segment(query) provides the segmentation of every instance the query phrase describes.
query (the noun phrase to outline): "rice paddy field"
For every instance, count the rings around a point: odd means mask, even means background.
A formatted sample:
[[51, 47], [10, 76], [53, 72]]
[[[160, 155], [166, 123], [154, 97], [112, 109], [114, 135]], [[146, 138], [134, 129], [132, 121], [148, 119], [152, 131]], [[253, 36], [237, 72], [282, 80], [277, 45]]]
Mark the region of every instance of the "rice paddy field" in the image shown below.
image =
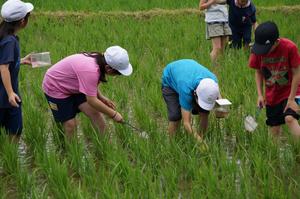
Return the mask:
[[[220, 67], [212, 68], [209, 57], [211, 43], [205, 39], [205, 27], [203, 15], [199, 12], [165, 12], [164, 9], [198, 8], [198, 1], [140, 1], [106, 0], [101, 2], [94, 0], [62, 1], [44, 0], [32, 1], [35, 7], [28, 26], [20, 32], [21, 54], [25, 55], [31, 52], [51, 51], [52, 64], [71, 54], [86, 51], [103, 51], [111, 45], [120, 45], [128, 50], [134, 73], [129, 77], [108, 77], [108, 84], [100, 84], [100, 90], [117, 104], [117, 109], [129, 123], [147, 132], [150, 138], [146, 139], [133, 129], [125, 125], [114, 123], [107, 117], [108, 128], [105, 136], [98, 135], [87, 118], [82, 115], [78, 115], [79, 124], [76, 138], [61, 146], [60, 132], [54, 123], [41, 87], [42, 80], [47, 68], [33, 68], [23, 65], [19, 76], [23, 108], [24, 130], [19, 144], [12, 144], [3, 133], [0, 137], [0, 198], [250, 198], [300, 198], [300, 144], [293, 139], [285, 127], [282, 139], [274, 140], [267, 132], [264, 110], [258, 117], [258, 127], [254, 133], [247, 133], [244, 128], [244, 118], [248, 115], [254, 115], [256, 110], [256, 93], [254, 77], [254, 71], [247, 67], [249, 52], [228, 49], [220, 61]], [[171, 140], [167, 135], [167, 116], [166, 109], [161, 93], [161, 76], [164, 66], [175, 59], [192, 58], [218, 74], [222, 96], [232, 101], [230, 115], [225, 119], [216, 119], [213, 112], [210, 115], [210, 124], [204, 139], [208, 147], [197, 144], [195, 140], [186, 134], [183, 129]], [[288, 37], [300, 47], [300, 34], [298, 0], [264, 1], [256, 0], [259, 22], [272, 19], [278, 24], [281, 37]], [[113, 13], [117, 11], [130, 11], [147, 10], [161, 7], [160, 13], [150, 14], [139, 12], [132, 14]], [[63, 10], [84, 12], [66, 14]], [[197, 121], [195, 117], [193, 123], [196, 128]], [[269, 5], [277, 9], [266, 9]], [[282, 4], [290, 6], [282, 8]]]

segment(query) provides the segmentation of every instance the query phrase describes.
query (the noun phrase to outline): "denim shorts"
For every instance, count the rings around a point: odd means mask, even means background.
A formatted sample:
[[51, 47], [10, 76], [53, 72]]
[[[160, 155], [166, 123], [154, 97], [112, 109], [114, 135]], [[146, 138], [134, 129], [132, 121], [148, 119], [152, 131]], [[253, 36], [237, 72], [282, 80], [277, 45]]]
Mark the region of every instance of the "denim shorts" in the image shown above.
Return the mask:
[[56, 122], [60, 122], [62, 123], [74, 118], [75, 118], [76, 114], [80, 112], [79, 108], [78, 108], [82, 103], [86, 102], [86, 96], [83, 94], [75, 94], [67, 98], [61, 99], [54, 98], [49, 96], [46, 93], [45, 95], [47, 100], [50, 108]]

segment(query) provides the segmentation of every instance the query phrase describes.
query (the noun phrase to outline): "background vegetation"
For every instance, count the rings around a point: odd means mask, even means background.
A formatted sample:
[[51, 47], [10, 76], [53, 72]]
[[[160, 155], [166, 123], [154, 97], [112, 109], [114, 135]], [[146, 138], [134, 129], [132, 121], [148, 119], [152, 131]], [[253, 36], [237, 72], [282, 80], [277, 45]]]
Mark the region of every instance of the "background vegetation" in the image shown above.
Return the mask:
[[[41, 83], [47, 68], [38, 68], [34, 69], [23, 65], [20, 75], [20, 84], [23, 103], [24, 127], [22, 139], [19, 145], [11, 144], [3, 134], [0, 138], [0, 198], [7, 198], [221, 198], [300, 198], [299, 157], [300, 145], [292, 140], [286, 128], [282, 140], [276, 141], [269, 137], [264, 122], [265, 114], [261, 113], [258, 119], [260, 127], [252, 134], [245, 132], [243, 125], [244, 117], [249, 114], [254, 115], [256, 108], [256, 94], [254, 82], [254, 71], [247, 67], [248, 52], [227, 49], [219, 68], [211, 68], [209, 54], [211, 42], [205, 40], [205, 26], [203, 17], [196, 14], [189, 14], [162, 16], [138, 16], [134, 17], [118, 16], [47, 16], [32, 14], [28, 27], [20, 32], [22, 55], [32, 52], [50, 51], [53, 63], [70, 54], [85, 51], [103, 51], [109, 46], [117, 44], [127, 49], [134, 69], [133, 75], [129, 77], [110, 77], [107, 84], [100, 85], [100, 90], [116, 102], [118, 111], [122, 113], [126, 120], [149, 133], [149, 139], [142, 139], [135, 130], [108, 120], [108, 134], [102, 138], [95, 132], [86, 118], [79, 115], [80, 125], [77, 138], [65, 146], [65, 150], [60, 146], [59, 131], [54, 124], [41, 88]], [[218, 74], [223, 97], [230, 99], [233, 103], [229, 118], [220, 120], [214, 118], [214, 114], [210, 114], [210, 126], [205, 138], [209, 147], [206, 151], [182, 131], [171, 141], [166, 135], [167, 119], [165, 106], [160, 91], [162, 70], [165, 65], [174, 60], [191, 57]], [[296, 23], [300, 16], [298, 12], [267, 12], [260, 12], [258, 17], [260, 21], [272, 19], [279, 25], [281, 37], [288, 37], [300, 46], [300, 26], [292, 25]], [[51, 10], [60, 4], [55, 1], [40, 1], [35, 3], [37, 9]], [[145, 1], [133, 8], [138, 9], [166, 6]], [[88, 10], [87, 6], [97, 5], [92, 0], [90, 4], [78, 1], [77, 5]], [[131, 9], [128, 2], [118, 9]], [[68, 10], [72, 3], [62, 1]], [[278, 5], [279, 1], [267, 1]], [[112, 4], [105, 9], [112, 10]], [[284, 1], [288, 3], [297, 1]]]
[[[58, 1], [48, 0], [31, 0], [36, 6], [37, 10], [52, 10], [57, 11], [57, 10], [88, 11], [121, 11], [126, 10], [131, 11], [142, 10], [146, 10], [156, 8], [170, 9], [189, 8], [198, 8], [199, 0], [182, 0], [178, 1], [170, 0], [125, 0], [104, 0], [100, 1], [90, 0], [75, 0], [77, 1], [69, 0]], [[254, 4], [258, 6], [271, 6], [294, 5], [299, 5], [300, 0], [269, 0], [265, 1], [257, 0], [253, 0]]]

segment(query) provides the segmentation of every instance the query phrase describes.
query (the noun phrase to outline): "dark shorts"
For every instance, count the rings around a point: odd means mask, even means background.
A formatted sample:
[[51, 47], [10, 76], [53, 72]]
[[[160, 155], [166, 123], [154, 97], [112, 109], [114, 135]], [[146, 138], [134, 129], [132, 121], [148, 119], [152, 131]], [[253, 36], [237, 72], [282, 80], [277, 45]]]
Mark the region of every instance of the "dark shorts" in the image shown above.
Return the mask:
[[248, 26], [241, 28], [235, 28], [231, 26], [232, 34], [231, 38], [232, 42], [232, 47], [235, 48], [241, 48], [243, 43], [243, 45], [250, 44], [251, 40], [252, 28], [252, 26]]
[[[181, 107], [179, 103], [179, 96], [177, 92], [172, 89], [168, 87], [163, 87], [162, 90], [163, 97], [165, 101], [167, 106], [168, 116], [168, 120], [171, 121], [177, 121], [181, 120], [182, 117], [181, 112]], [[200, 112], [205, 113], [209, 113], [209, 111], [207, 111], [199, 107], [196, 103], [196, 102], [197, 101], [193, 102], [193, 107], [192, 114], [199, 114]]]
[[[296, 113], [296, 112], [289, 108], [286, 112], [283, 112], [285, 107], [287, 103], [287, 100], [285, 100], [280, 103], [276, 105], [272, 106], [266, 106], [266, 113], [267, 117], [266, 124], [269, 126], [278, 126], [284, 124], [285, 124], [285, 117], [289, 115], [294, 117], [295, 119], [299, 120], [300, 115]], [[300, 99], [296, 99], [296, 103], [299, 104], [300, 104]]]
[[82, 103], [86, 102], [86, 96], [83, 94], [75, 94], [67, 98], [61, 99], [53, 98], [45, 94], [45, 95], [47, 99], [48, 103], [53, 115], [56, 122], [64, 122], [69, 120], [75, 118], [76, 114], [80, 112], [79, 108], [78, 108]]
[[23, 128], [22, 121], [22, 115], [21, 104], [19, 107], [9, 108], [0, 108], [0, 128], [4, 128], [8, 134], [15, 135], [21, 135], [22, 129]]

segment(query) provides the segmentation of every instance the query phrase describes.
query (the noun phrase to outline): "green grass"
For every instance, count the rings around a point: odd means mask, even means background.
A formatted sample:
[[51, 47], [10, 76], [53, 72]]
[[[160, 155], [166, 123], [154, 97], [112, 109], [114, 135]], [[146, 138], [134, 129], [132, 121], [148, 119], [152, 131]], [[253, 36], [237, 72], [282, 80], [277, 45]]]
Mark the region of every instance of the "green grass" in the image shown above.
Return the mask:
[[[114, 123], [107, 117], [108, 136], [98, 136], [86, 118], [80, 115], [79, 138], [67, 145], [65, 151], [61, 151], [56, 140], [59, 131], [55, 126], [41, 89], [41, 83], [47, 68], [33, 69], [23, 65], [20, 75], [20, 88], [23, 101], [24, 131], [22, 137], [28, 149], [25, 164], [17, 156], [18, 147], [8, 141], [4, 135], [0, 140], [0, 197], [5, 198], [14, 191], [15, 198], [168, 198], [251, 198], [299, 198], [299, 160], [300, 145], [291, 141], [287, 129], [284, 130], [287, 140], [278, 144], [269, 137], [264, 123], [265, 113], [259, 116], [259, 127], [255, 133], [249, 135], [243, 128], [243, 118], [248, 114], [254, 114], [256, 97], [254, 78], [254, 71], [247, 67], [248, 54], [242, 51], [227, 50], [220, 68], [216, 69], [211, 67], [209, 58], [210, 42], [205, 40], [205, 26], [203, 17], [193, 15], [163, 16], [141, 18], [125, 17], [62, 17], [32, 16], [27, 28], [20, 32], [22, 55], [32, 52], [50, 51], [53, 63], [73, 53], [85, 51], [104, 51], [108, 46], [118, 44], [127, 49], [135, 72], [129, 77], [110, 77], [107, 84], [100, 85], [101, 92], [116, 102], [118, 111], [132, 124], [147, 131], [150, 136], [149, 140], [142, 139], [129, 127]], [[199, 150], [199, 147], [190, 136], [180, 133], [170, 140], [166, 135], [167, 121], [165, 105], [161, 95], [161, 74], [164, 66], [175, 59], [192, 58], [212, 70], [217, 71], [223, 96], [232, 101], [231, 114], [226, 120], [218, 120], [211, 114], [209, 128], [205, 138], [209, 147], [207, 151]], [[279, 25], [281, 36], [290, 38], [300, 46], [300, 26], [289, 27], [291, 22], [297, 22], [300, 15], [295, 13], [276, 12], [265, 12], [258, 15], [261, 21], [272, 19]]]
[[[53, 11], [60, 10], [83, 11], [81, 10], [90, 11], [117, 11], [126, 10], [130, 11], [141, 10], [146, 10], [156, 8], [170, 9], [189, 8], [198, 8], [199, 1], [197, 0], [189, 1], [191, 0], [183, 0], [179, 1], [169, 0], [145, 0], [141, 1], [137, 0], [105, 0], [101, 1], [89, 0], [75, 0], [77, 1], [69, 0], [60, 1], [54, 0], [56, 1], [50, 0], [33, 0], [29, 2], [32, 2], [35, 6], [37, 10], [51, 10]], [[255, 5], [260, 6], [271, 6], [294, 5], [300, 5], [300, 0], [270, 0], [266, 1], [254, 0]]]

